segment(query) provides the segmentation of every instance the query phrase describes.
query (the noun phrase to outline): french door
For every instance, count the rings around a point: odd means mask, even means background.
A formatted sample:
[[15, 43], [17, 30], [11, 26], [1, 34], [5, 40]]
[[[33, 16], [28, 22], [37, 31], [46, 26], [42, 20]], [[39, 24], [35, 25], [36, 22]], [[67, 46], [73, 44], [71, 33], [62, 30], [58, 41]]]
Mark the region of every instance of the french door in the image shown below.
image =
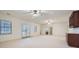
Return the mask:
[[21, 26], [22, 30], [22, 38], [26, 38], [30, 36], [30, 26], [26, 24], [22, 24], [22, 28]]

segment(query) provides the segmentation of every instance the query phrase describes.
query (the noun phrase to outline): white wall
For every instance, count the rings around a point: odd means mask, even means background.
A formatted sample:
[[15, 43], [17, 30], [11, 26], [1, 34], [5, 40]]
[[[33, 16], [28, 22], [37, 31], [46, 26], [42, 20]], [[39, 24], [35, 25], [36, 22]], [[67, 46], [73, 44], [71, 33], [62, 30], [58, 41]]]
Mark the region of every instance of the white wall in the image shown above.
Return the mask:
[[64, 17], [57, 19], [61, 21], [59, 21], [54, 23], [53, 26], [53, 36], [54, 36], [60, 39], [64, 39], [62, 40], [66, 39], [66, 36], [68, 32], [68, 27], [69, 27], [68, 23], [69, 19], [68, 17]]
[[[54, 21], [54, 22], [51, 27], [52, 27], [52, 37], [53, 35], [56, 39], [57, 36], [57, 38], [62, 37], [62, 39], [66, 39], [66, 35], [68, 32], [68, 19], [69, 21], [68, 17], [63, 17], [59, 18], [55, 20]], [[46, 25], [45, 26], [41, 25], [41, 27], [43, 27], [41, 30], [43, 35], [45, 33], [44, 29], [45, 29]]]
[[67, 23], [63, 22], [61, 23], [57, 23], [53, 24], [53, 35], [60, 36], [65, 36], [67, 32], [68, 27], [67, 29]]
[[24, 20], [23, 20], [13, 16], [1, 13], [0, 14], [0, 19], [3, 19], [8, 20], [12, 22], [12, 34], [2, 35], [0, 35], [0, 41], [4, 41], [16, 39], [21, 39], [22, 35], [21, 30], [21, 24], [24, 24], [22, 23], [31, 25], [31, 27], [36, 26], [37, 26], [37, 32], [36, 33], [32, 32], [31, 35], [32, 36], [39, 35], [40, 33], [40, 25], [32, 22], [27, 22], [26, 20], [28, 19]]

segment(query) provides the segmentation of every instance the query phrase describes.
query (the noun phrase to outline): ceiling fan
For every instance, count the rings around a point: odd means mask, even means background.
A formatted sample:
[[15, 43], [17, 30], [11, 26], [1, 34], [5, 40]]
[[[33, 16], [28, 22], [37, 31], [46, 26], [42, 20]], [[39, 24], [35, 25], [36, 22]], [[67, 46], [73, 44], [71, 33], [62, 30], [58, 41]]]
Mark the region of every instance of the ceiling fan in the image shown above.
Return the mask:
[[37, 10], [33, 10], [34, 15], [35, 14], [38, 14], [40, 12]]
[[34, 16], [45, 16], [46, 15], [46, 11], [44, 10], [27, 10], [27, 13], [32, 14]]
[[39, 16], [41, 14], [40, 11], [41, 10], [33, 10], [32, 13], [33, 11], [33, 16]]

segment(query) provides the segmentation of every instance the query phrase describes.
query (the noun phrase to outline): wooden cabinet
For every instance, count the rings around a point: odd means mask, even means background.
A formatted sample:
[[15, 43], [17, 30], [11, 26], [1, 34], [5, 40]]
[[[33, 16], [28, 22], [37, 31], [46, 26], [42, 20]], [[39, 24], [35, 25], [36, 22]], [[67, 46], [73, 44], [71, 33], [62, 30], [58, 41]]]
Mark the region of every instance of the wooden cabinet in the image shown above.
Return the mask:
[[69, 46], [78, 47], [79, 47], [79, 34], [68, 34], [67, 37], [67, 41]]
[[71, 15], [69, 21], [69, 26], [74, 28], [79, 27], [79, 11], [74, 11]]
[[[73, 28], [75, 28], [79, 27], [79, 11], [74, 11], [71, 15], [69, 21], [69, 26]], [[79, 47], [79, 34], [71, 34], [73, 33], [67, 35], [67, 41], [69, 46], [78, 47]]]

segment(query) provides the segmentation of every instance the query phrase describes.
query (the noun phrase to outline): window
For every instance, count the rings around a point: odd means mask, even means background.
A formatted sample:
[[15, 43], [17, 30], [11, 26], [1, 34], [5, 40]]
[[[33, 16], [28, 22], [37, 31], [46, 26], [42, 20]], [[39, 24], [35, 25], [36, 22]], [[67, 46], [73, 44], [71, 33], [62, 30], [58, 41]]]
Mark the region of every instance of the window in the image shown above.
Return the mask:
[[30, 26], [31, 32], [32, 33], [37, 32], [37, 26], [36, 25], [32, 25]]
[[4, 20], [0, 20], [0, 34], [10, 34], [12, 31], [12, 25], [10, 21]]

